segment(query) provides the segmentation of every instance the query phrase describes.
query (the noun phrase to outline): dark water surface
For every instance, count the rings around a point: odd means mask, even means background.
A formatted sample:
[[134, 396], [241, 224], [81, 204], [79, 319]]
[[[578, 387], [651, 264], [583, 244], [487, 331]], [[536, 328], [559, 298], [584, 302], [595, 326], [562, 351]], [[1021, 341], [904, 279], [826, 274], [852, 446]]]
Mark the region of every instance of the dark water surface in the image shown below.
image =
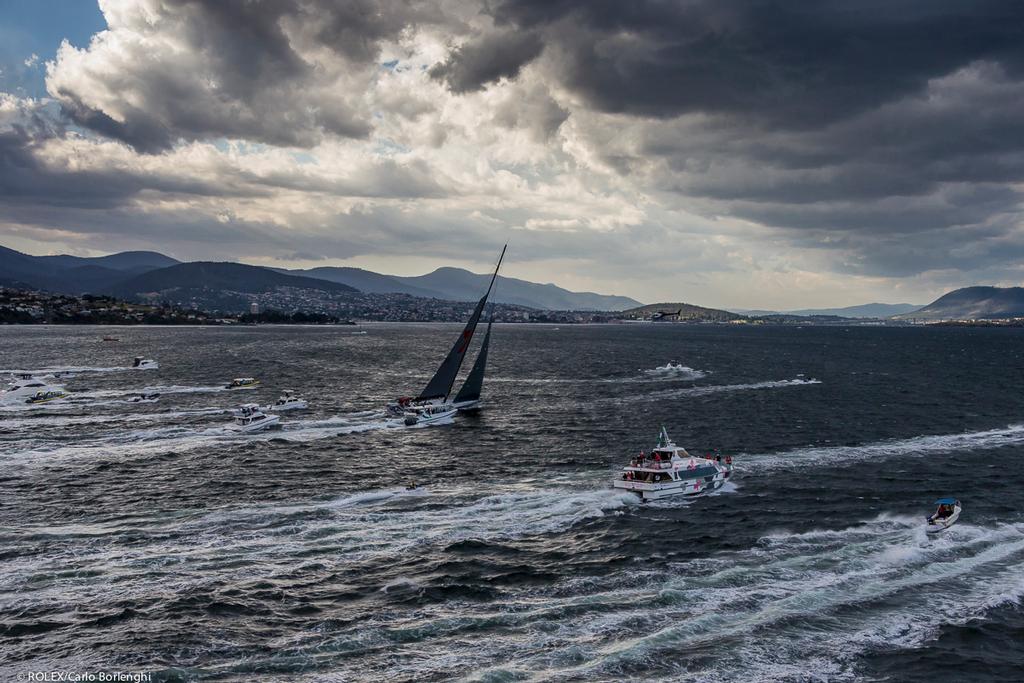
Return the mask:
[[[948, 681], [1020, 680], [1024, 671], [1024, 335], [1012, 329], [759, 328], [664, 326], [499, 326], [493, 335], [485, 411], [446, 427], [387, 429], [380, 408], [386, 399], [420, 389], [458, 328], [444, 325], [371, 325], [357, 328], [0, 328], [0, 368], [11, 369], [78, 368], [65, 385], [74, 398], [44, 407], [0, 406], [0, 681], [28, 671], [156, 671], [156, 680], [780, 681], [835, 680]], [[635, 451], [652, 446], [662, 423], [681, 446], [737, 455], [738, 478], [722, 492], [702, 499], [645, 504], [609, 489], [610, 476]], [[224, 409], [245, 401], [271, 402], [287, 387], [311, 400], [309, 412], [284, 414], [280, 431], [248, 436], [232, 433]], [[925, 538], [921, 524], [934, 499], [947, 494], [964, 500], [962, 522], [936, 539]], [[219, 388], [230, 378], [249, 374], [264, 380], [259, 392], [233, 393]], [[125, 397], [146, 388], [164, 393], [156, 405], [125, 404]], [[135, 354], [158, 359], [159, 371], [124, 370]], [[656, 371], [672, 360], [693, 370]]]

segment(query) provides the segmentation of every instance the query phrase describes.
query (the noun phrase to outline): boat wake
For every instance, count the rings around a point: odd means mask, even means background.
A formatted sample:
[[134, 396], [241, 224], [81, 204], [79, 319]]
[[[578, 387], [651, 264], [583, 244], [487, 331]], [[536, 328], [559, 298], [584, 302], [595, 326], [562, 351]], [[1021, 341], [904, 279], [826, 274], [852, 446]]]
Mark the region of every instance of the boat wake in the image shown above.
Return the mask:
[[853, 446], [833, 446], [800, 448], [781, 453], [757, 455], [741, 455], [744, 469], [750, 468], [760, 472], [804, 468], [812, 464], [816, 466], [832, 466], [864, 462], [870, 460], [922, 456], [938, 453], [987, 450], [1024, 445], [1024, 424], [1014, 424], [1004, 428], [954, 434], [924, 435], [906, 439], [879, 442]]
[[[226, 421], [221, 425], [208, 426], [184, 425], [110, 432], [89, 438], [80, 439], [70, 445], [64, 440], [41, 441], [37, 435], [27, 435], [24, 448], [17, 450], [17, 444], [11, 444], [0, 460], [29, 465], [55, 459], [105, 457], [115, 456], [128, 458], [172, 451], [179, 452], [257, 441], [277, 441], [303, 443], [363, 432], [396, 428], [413, 429], [451, 424], [451, 420], [411, 426], [397, 425], [377, 411], [362, 411], [330, 418], [302, 420], [289, 419], [281, 422], [278, 428], [251, 433], [240, 433], [236, 426]], [[204, 416], [229, 413], [228, 409], [211, 408], [167, 413], [144, 413], [127, 418], [116, 418], [125, 421], [154, 421], [193, 416]], [[91, 418], [52, 416], [52, 424], [60, 424], [60, 420], [68, 420], [67, 425]], [[34, 423], [33, 418], [25, 418], [22, 423], [28, 426]]]
[[741, 391], [748, 391], [806, 386], [821, 384], [820, 380], [796, 378], [792, 379], [721, 385], [712, 385], [666, 389], [646, 393], [594, 399], [590, 404], [610, 404], [619, 405], [642, 401], [664, 401], [678, 398], [695, 397]]
[[[691, 681], [804, 680], [811, 670], [824, 681], [858, 679], [858, 656], [868, 651], [918, 646], [934, 638], [942, 625], [963, 623], [1003, 604], [1020, 604], [1024, 591], [1024, 524], [1005, 524], [992, 527], [962, 526], [936, 542], [926, 541], [918, 519], [882, 517], [846, 529], [767, 536], [751, 548], [720, 556], [673, 563], [668, 570], [646, 571], [641, 568], [600, 578], [582, 577], [508, 601], [500, 610], [464, 616], [454, 623], [444, 617], [422, 619], [409, 648], [431, 647], [449, 652], [443, 671], [480, 680], [618, 680], [641, 677]], [[428, 674], [423, 667], [438, 665], [407, 660], [392, 675], [414, 678]], [[394, 642], [395, 627], [382, 621], [360, 627], [373, 629], [378, 643]], [[518, 653], [511, 665], [507, 652]]]
[[0, 375], [17, 375], [26, 374], [38, 377], [41, 376], [62, 374], [60, 375], [90, 373], [108, 373], [125, 371], [135, 369], [130, 366], [54, 366], [35, 369], [0, 369]]
[[[231, 412], [228, 408], [211, 407], [161, 412], [149, 412], [130, 414], [87, 414], [59, 415], [45, 414], [19, 418], [15, 417], [0, 419], [0, 429], [30, 429], [36, 427], [52, 427], [57, 428], [103, 424], [155, 422], [166, 422], [186, 418], [226, 414]], [[130, 401], [119, 401], [115, 403], [136, 405]], [[94, 403], [92, 405], [103, 405]]]

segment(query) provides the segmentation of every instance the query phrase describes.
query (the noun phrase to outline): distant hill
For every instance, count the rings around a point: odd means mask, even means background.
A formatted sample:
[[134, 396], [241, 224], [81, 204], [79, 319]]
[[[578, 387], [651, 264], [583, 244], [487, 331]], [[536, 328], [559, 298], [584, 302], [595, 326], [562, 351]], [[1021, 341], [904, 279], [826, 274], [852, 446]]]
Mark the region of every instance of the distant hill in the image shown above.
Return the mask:
[[897, 304], [871, 303], [860, 305], [836, 308], [787, 310], [783, 311], [755, 309], [731, 309], [735, 312], [747, 316], [756, 316], [760, 317], [771, 316], [816, 316], [856, 318], [886, 318], [921, 309], [921, 305], [901, 303]]
[[[462, 268], [444, 267], [422, 276], [402, 276], [384, 275], [358, 268], [336, 267], [321, 267], [307, 270], [285, 271], [347, 284], [367, 293], [399, 293], [451, 301], [472, 301], [478, 299], [490, 281], [491, 274], [476, 274]], [[570, 291], [552, 284], [540, 284], [499, 275], [493, 295], [493, 301], [545, 310], [575, 310], [612, 311], [640, 304], [629, 297]]]
[[915, 304], [901, 303], [895, 304], [871, 303], [867, 304], [838, 308], [814, 309], [806, 309], [786, 311], [787, 314], [805, 316], [835, 316], [853, 318], [885, 318], [918, 310], [922, 306]]
[[[573, 292], [552, 284], [540, 284], [500, 275], [495, 285], [494, 300], [498, 302], [550, 310], [576, 310], [613, 311], [640, 305], [637, 301], [627, 297], [586, 292]], [[425, 275], [412, 277], [393, 277], [398, 281], [417, 288], [437, 292], [437, 298], [459, 301], [469, 301], [477, 299], [486, 288], [491, 276], [487, 274], [476, 274], [460, 268], [444, 267]]]
[[400, 293], [429, 298], [445, 298], [437, 292], [401, 282], [399, 277], [384, 275], [358, 268], [348, 267], [319, 267], [306, 270], [279, 270], [289, 274], [307, 276], [347, 285], [367, 293]]
[[314, 278], [284, 274], [267, 268], [228, 262], [189, 262], [153, 270], [126, 280], [111, 288], [109, 293], [130, 298], [136, 298], [154, 295], [162, 295], [168, 291], [207, 290], [222, 290], [251, 294], [265, 293], [280, 287], [288, 287], [317, 290], [338, 293], [357, 293], [356, 289], [347, 285]]
[[153, 252], [126, 252], [99, 257], [80, 257], [67, 255], [45, 256], [32, 256], [0, 246], [0, 285], [29, 287], [63, 293], [78, 294], [89, 292], [102, 292], [131, 276], [178, 263], [172, 258]]
[[[184, 264], [163, 254], [147, 251], [124, 252], [101, 257], [53, 256], [31, 256], [0, 246], [0, 286], [18, 286], [71, 294], [106, 293], [128, 296], [127, 289], [150, 286], [143, 281], [127, 283], [131, 276]], [[380, 274], [364, 269], [345, 267], [319, 267], [307, 270], [263, 269], [287, 276], [307, 278], [347, 286], [366, 293], [386, 294], [393, 293], [451, 301], [474, 301], [482, 294], [490, 279], [490, 274], [475, 274], [460, 268], [441, 268], [423, 276], [405, 277]], [[498, 277], [494, 301], [545, 310], [613, 311], [640, 305], [632, 298], [584, 292], [573, 292], [551, 284], [539, 284], [512, 278]], [[185, 286], [168, 281], [165, 288]], [[242, 281], [232, 280], [232, 287], [239, 287]], [[256, 281], [243, 285], [252, 288]]]
[[172, 266], [181, 262], [172, 258], [156, 252], [146, 251], [131, 251], [117, 253], [99, 257], [80, 257], [67, 255], [47, 256], [34, 257], [42, 262], [65, 268], [72, 268], [88, 266], [97, 266], [117, 271], [139, 272]]
[[944, 295], [933, 302], [913, 312], [895, 316], [899, 319], [944, 320], [985, 319], [1024, 317], [1024, 288], [1018, 287], [1004, 288], [988, 286], [975, 286], [955, 290]]
[[641, 306], [621, 311], [620, 316], [624, 319], [634, 319], [638, 320], [649, 319], [660, 314], [666, 315], [663, 319], [667, 321], [678, 320], [725, 321], [742, 318], [737, 314], [723, 310], [707, 308], [685, 303], [661, 303]]

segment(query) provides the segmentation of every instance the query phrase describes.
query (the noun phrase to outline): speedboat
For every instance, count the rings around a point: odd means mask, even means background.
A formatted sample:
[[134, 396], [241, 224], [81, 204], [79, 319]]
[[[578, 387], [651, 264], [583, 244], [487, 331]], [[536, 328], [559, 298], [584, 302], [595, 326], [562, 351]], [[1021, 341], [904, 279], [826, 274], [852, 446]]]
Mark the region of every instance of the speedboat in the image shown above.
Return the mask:
[[251, 433], [261, 431], [278, 425], [280, 417], [276, 415], [267, 415], [255, 404], [247, 404], [239, 408], [235, 421], [239, 431], [245, 433]]
[[136, 403], [154, 403], [158, 401], [160, 397], [160, 393], [141, 393], [129, 399], [129, 402]]
[[956, 523], [961, 513], [961, 504], [959, 500], [952, 498], [942, 498], [934, 502], [938, 507], [935, 513], [926, 518], [926, 524], [925, 531], [929, 534], [935, 534], [945, 530]]
[[27, 399], [25, 403], [33, 405], [40, 404], [62, 399], [67, 398], [69, 394], [61, 389], [53, 388], [43, 391], [39, 391]]
[[707, 457], [693, 456], [670, 440], [663, 426], [658, 443], [648, 456], [642, 452], [632, 459], [619, 475], [614, 478], [612, 484], [614, 488], [634, 492], [644, 500], [653, 500], [675, 495], [692, 496], [701, 495], [722, 488], [733, 472], [732, 457], [728, 456], [723, 461], [721, 456]]
[[453, 422], [453, 417], [459, 410], [449, 403], [445, 404], [422, 406], [418, 406], [407, 411], [402, 418], [402, 423], [405, 426], [423, 426], [433, 424], [447, 424]]
[[0, 392], [0, 403], [17, 402], [23, 402], [39, 393], [49, 391], [57, 391], [63, 388], [59, 386], [53, 385], [42, 379], [29, 374], [22, 373], [15, 376], [15, 381], [10, 384], [5, 391]]
[[255, 378], [248, 377], [244, 378], [234, 378], [225, 388], [230, 390], [239, 389], [257, 389], [261, 382]]
[[139, 356], [136, 356], [133, 361], [132, 368], [140, 370], [154, 369], [158, 369], [159, 366], [157, 361]]
[[102, 337], [102, 341], [107, 342], [116, 342], [120, 341], [120, 339], [116, 337], [106, 336]]
[[284, 390], [280, 398], [273, 404], [267, 406], [264, 410], [268, 411], [279, 412], [293, 410], [302, 410], [308, 407], [306, 400], [295, 396], [293, 391], [289, 390]]

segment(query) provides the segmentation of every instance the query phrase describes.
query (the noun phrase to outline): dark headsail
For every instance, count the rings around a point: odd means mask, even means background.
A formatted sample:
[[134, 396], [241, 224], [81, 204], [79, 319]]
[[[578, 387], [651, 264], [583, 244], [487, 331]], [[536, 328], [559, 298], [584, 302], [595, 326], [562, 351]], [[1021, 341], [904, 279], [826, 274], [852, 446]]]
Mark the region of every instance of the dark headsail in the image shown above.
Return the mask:
[[492, 321], [490, 320], [478, 355], [470, 372], [458, 393], [454, 402], [458, 404], [463, 402], [476, 401], [480, 399], [487, 359]]
[[476, 306], [466, 326], [447, 356], [441, 364], [428, 384], [416, 400], [428, 400], [438, 398], [446, 398], [451, 391], [474, 334], [476, 328], [496, 279], [507, 245], [502, 250], [493, 275], [487, 290]]

